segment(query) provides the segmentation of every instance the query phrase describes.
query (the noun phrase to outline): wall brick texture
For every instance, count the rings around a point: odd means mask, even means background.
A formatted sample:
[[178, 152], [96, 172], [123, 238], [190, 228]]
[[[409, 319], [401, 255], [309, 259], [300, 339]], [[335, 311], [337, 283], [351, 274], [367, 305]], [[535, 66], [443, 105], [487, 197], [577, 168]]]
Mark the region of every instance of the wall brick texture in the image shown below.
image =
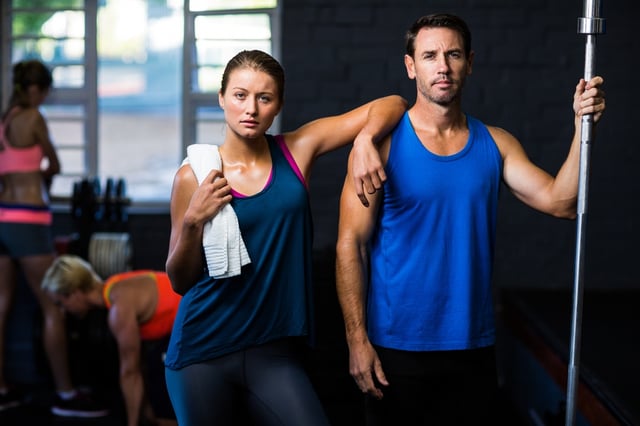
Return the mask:
[[[463, 103], [466, 111], [487, 123], [507, 129], [521, 141], [532, 160], [554, 175], [565, 158], [573, 130], [571, 103], [575, 84], [584, 73], [585, 37], [577, 32], [577, 18], [585, 15], [582, 1], [513, 0], [284, 0], [282, 61], [287, 73], [287, 86], [282, 121], [282, 130], [290, 130], [314, 118], [340, 113], [374, 98], [394, 93], [403, 95], [410, 103], [415, 100], [415, 84], [407, 78], [403, 63], [405, 29], [419, 16], [437, 11], [457, 13], [467, 21], [472, 32], [475, 55], [473, 73], [468, 80]], [[636, 246], [640, 231], [634, 222], [638, 204], [639, 168], [634, 165], [639, 149], [632, 136], [632, 115], [639, 112], [637, 103], [632, 103], [632, 95], [637, 92], [632, 82], [637, 69], [640, 37], [635, 34], [634, 18], [638, 16], [638, 3], [632, 0], [602, 2], [607, 28], [605, 34], [596, 37], [596, 73], [605, 76], [608, 110], [592, 142], [585, 230], [586, 285], [600, 287], [636, 287], [638, 282], [633, 265], [639, 251]], [[518, 201], [504, 188], [501, 200], [495, 278], [498, 285], [521, 287], [570, 287], [573, 283], [577, 223], [547, 217], [528, 208]], [[324, 156], [317, 164], [311, 182], [317, 249], [330, 251], [335, 244], [339, 194], [344, 177], [348, 148]]]

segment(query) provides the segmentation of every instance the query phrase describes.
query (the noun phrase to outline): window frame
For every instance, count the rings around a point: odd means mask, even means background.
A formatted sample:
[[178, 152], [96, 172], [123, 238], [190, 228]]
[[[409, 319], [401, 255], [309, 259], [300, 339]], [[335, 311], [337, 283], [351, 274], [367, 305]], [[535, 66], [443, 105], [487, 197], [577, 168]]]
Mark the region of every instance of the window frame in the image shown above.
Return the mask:
[[[84, 170], [81, 174], [62, 171], [63, 176], [80, 179], [99, 176], [99, 153], [98, 68], [99, 61], [97, 49], [97, 19], [99, 0], [84, 0], [83, 7], [73, 8], [55, 8], [51, 7], [29, 8], [14, 8], [11, 1], [0, 1], [0, 64], [2, 72], [0, 91], [3, 109], [7, 103], [11, 91], [12, 55], [15, 38], [12, 33], [12, 17], [15, 12], [50, 12], [68, 10], [84, 12], [85, 25], [84, 46], [84, 58], [77, 64], [84, 68], [84, 85], [79, 88], [54, 88], [46, 101], [45, 106], [79, 106], [82, 111], [80, 120], [83, 124], [83, 144]], [[198, 67], [196, 55], [195, 21], [198, 16], [245, 14], [268, 14], [270, 18], [271, 32], [271, 54], [278, 60], [281, 55], [281, 30], [282, 0], [277, 1], [275, 8], [238, 9], [190, 11], [190, 0], [183, 0], [183, 7], [182, 84], [180, 123], [180, 130], [182, 157], [186, 155], [187, 146], [196, 141], [198, 125], [204, 120], [197, 118], [198, 107], [218, 106], [217, 96], [209, 92], [192, 92], [194, 72]], [[131, 200], [132, 207], [168, 207], [169, 198], [154, 200]], [[52, 197], [52, 204], [62, 205], [68, 203], [72, 194], [71, 188], [68, 196]], [[63, 143], [55, 141], [57, 150], [78, 149], [77, 147], [65, 147]], [[273, 131], [279, 131], [280, 120], [278, 116], [272, 126]], [[47, 64], [53, 67], [59, 64], [53, 62]], [[55, 120], [55, 116], [47, 120]]]
[[[192, 92], [193, 77], [199, 65], [197, 59], [195, 28], [195, 22], [198, 16], [218, 16], [240, 14], [266, 14], [270, 16], [271, 32], [271, 53], [275, 58], [280, 60], [281, 54], [281, 26], [282, 0], [277, 1], [276, 8], [236, 9], [190, 11], [190, 0], [184, 0], [184, 9], [183, 61], [182, 76], [182, 146], [183, 152], [186, 156], [186, 147], [192, 142], [197, 140], [197, 127], [200, 121], [197, 117], [198, 108], [212, 105], [219, 106], [217, 95], [209, 92]], [[280, 117], [276, 116], [272, 128], [274, 132], [278, 132], [280, 127]]]

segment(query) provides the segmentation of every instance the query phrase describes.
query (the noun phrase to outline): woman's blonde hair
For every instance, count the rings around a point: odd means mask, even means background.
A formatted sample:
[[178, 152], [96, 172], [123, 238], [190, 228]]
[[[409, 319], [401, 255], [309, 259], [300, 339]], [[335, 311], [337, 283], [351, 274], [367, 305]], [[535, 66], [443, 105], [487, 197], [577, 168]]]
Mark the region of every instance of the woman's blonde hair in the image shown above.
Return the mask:
[[91, 290], [95, 282], [101, 282], [100, 278], [89, 263], [80, 257], [73, 255], [60, 255], [54, 261], [45, 274], [41, 285], [43, 289], [52, 293], [66, 296], [77, 290], [84, 292]]

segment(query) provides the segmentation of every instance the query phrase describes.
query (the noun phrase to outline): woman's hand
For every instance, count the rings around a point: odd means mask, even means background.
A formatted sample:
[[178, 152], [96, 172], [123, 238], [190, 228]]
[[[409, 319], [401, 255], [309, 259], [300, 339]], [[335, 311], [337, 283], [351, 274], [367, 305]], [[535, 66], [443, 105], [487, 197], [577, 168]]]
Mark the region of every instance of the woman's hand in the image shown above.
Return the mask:
[[202, 224], [214, 217], [220, 210], [232, 200], [231, 188], [221, 171], [217, 170], [212, 170], [193, 193], [189, 205], [185, 214], [185, 222]]
[[349, 170], [352, 176], [352, 181], [357, 195], [363, 205], [368, 207], [369, 203], [366, 194], [372, 194], [381, 189], [383, 184], [386, 180], [386, 176], [377, 147], [370, 138], [359, 134], [354, 142], [352, 150], [349, 159]]

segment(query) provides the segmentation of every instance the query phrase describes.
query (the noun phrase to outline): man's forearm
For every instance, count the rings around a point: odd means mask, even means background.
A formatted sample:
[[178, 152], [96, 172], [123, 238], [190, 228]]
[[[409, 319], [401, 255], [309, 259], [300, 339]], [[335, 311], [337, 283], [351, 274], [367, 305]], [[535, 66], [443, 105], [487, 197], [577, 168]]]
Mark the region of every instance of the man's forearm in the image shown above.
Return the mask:
[[366, 263], [366, 254], [349, 244], [343, 244], [339, 243], [338, 246], [336, 260], [336, 280], [338, 299], [342, 310], [345, 326], [346, 336], [348, 342], [366, 339], [365, 290], [366, 276], [364, 272], [364, 266]]

